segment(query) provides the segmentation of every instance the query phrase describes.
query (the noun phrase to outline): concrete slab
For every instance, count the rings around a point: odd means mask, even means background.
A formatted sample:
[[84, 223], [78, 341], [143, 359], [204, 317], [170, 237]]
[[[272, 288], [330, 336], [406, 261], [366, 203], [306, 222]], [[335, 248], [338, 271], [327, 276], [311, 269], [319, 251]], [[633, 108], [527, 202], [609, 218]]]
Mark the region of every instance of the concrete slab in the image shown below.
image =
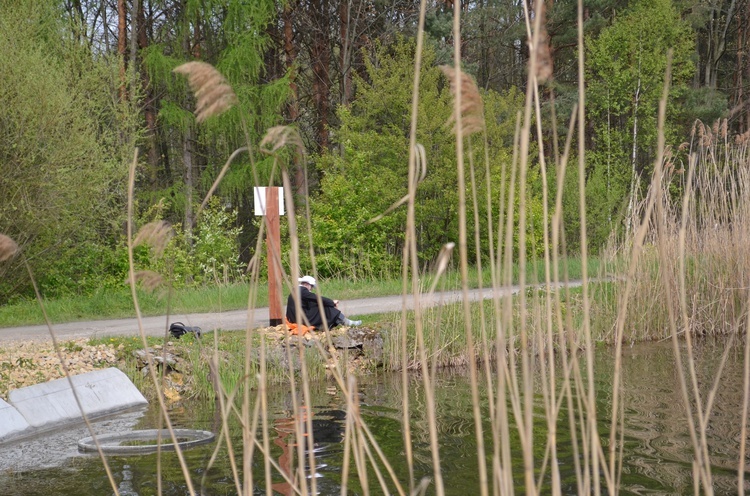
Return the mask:
[[101, 416], [148, 403], [146, 399], [124, 373], [116, 368], [108, 368], [74, 376], [69, 380], [65, 378], [14, 390], [9, 393], [9, 401], [34, 429], [45, 429], [80, 420], [82, 415], [71, 388], [72, 382], [84, 412], [91, 418]]
[[[83, 422], [80, 421], [50, 430], [40, 430], [32, 429], [19, 437], [0, 444], [0, 492], [3, 496], [13, 494], [63, 494], [62, 490], [57, 492], [47, 487], [43, 493], [33, 491], [17, 493], [9, 492], [3, 483], [3, 478], [13, 477], [13, 473], [36, 471], [41, 474], [45, 473], [43, 469], [68, 467], [64, 470], [75, 470], [86, 465], [74, 462], [99, 455], [82, 454], [78, 448], [78, 441], [92, 434]], [[117, 432], [126, 432], [136, 429], [144, 420], [148, 407], [138, 407], [138, 408], [109, 416], [100, 417], [92, 422], [92, 427], [97, 436]], [[104, 494], [113, 494], [110, 489], [108, 493], [102, 490]], [[124, 496], [124, 492], [120, 491], [120, 495]]]
[[8, 439], [15, 437], [28, 430], [31, 427], [24, 417], [14, 407], [0, 398], [0, 443]]

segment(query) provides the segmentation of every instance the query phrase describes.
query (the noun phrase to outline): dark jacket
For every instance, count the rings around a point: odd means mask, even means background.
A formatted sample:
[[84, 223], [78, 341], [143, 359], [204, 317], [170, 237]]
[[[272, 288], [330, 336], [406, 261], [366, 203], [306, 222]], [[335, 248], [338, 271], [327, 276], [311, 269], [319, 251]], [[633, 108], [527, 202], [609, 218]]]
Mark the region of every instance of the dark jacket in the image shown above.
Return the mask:
[[[319, 328], [323, 328], [323, 322], [316, 294], [305, 287], [300, 285], [298, 288], [301, 309], [306, 317], [298, 321], [296, 316], [294, 299], [292, 294], [289, 295], [287, 302], [286, 317], [289, 322], [313, 326]], [[320, 296], [328, 325], [331, 328], [337, 325], [341, 312], [337, 309], [333, 300]]]

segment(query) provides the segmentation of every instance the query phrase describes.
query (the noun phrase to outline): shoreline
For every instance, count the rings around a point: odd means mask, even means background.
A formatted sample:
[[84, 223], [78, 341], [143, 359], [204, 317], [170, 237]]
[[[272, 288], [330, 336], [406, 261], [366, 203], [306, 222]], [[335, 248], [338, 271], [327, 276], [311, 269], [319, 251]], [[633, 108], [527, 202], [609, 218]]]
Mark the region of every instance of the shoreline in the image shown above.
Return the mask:
[[[9, 392], [16, 389], [66, 377], [64, 363], [71, 376], [107, 367], [118, 367], [139, 385], [143, 394], [149, 396], [152, 386], [147, 379], [147, 354], [151, 355], [152, 361], [158, 364], [163, 360], [162, 355], [169, 356], [177, 361], [168, 361], [166, 377], [176, 381], [168, 381], [164, 393], [167, 400], [174, 402], [187, 395], [193, 395], [197, 392], [186, 378], [209, 362], [214, 343], [210, 333], [205, 333], [201, 339], [191, 337], [179, 339], [171, 338], [165, 341], [150, 338], [148, 347], [144, 348], [140, 336], [119, 336], [96, 338], [79, 337], [74, 339], [58, 340], [59, 356], [52, 340], [16, 340], [0, 342], [0, 399], [7, 401]], [[380, 332], [368, 327], [355, 328], [339, 327], [329, 331], [330, 343], [325, 332], [310, 332], [303, 336], [294, 335], [282, 326], [259, 328], [252, 330], [257, 335], [263, 334], [268, 347], [282, 349], [287, 343], [304, 348], [324, 350], [326, 357], [325, 369], [332, 367], [341, 359], [345, 349], [356, 349], [356, 353], [347, 353], [347, 367], [361, 371], [371, 366], [382, 357], [382, 339]], [[226, 331], [235, 339], [245, 340], [246, 334], [235, 331]]]

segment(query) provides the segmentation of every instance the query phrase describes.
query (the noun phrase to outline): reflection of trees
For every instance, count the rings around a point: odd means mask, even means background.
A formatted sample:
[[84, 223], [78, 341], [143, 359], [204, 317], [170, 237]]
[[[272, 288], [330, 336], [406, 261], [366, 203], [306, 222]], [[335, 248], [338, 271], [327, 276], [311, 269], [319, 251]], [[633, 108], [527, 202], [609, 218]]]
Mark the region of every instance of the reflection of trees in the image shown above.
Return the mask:
[[[671, 342], [643, 344], [628, 348], [623, 352], [622, 398], [625, 420], [622, 490], [638, 492], [640, 487], [672, 494], [693, 493], [693, 451], [673, 354]], [[435, 378], [436, 414], [443, 464], [456, 477], [461, 476], [465, 489], [471, 489], [476, 472], [476, 453], [470, 391], [465, 371], [439, 372]], [[742, 350], [737, 347], [731, 353], [722, 377], [706, 433], [710, 452], [715, 491], [736, 493], [736, 476], [742, 401]], [[387, 453], [399, 453], [403, 442], [400, 426], [402, 389], [399, 377], [362, 387], [362, 415]], [[412, 435], [417, 475], [430, 472], [429, 438], [422, 379], [415, 373], [409, 385], [408, 397], [410, 402]], [[614, 358], [612, 352], [597, 351], [596, 380], [597, 413], [605, 451], [609, 436]], [[704, 406], [726, 343], [701, 343], [694, 351], [701, 399]], [[567, 414], [564, 403], [558, 418], [557, 446], [562, 478], [574, 487], [572, 448]], [[543, 460], [546, 437], [546, 423], [540, 385], [537, 381], [534, 420], [535, 458]], [[493, 452], [485, 386], [481, 384], [487, 453]], [[516, 431], [511, 417], [511, 446], [520, 463], [521, 453]], [[540, 372], [538, 368], [534, 374], [536, 379]], [[683, 364], [687, 360], [683, 350]]]
[[[625, 417], [625, 456], [623, 472], [623, 485], [635, 484], [645, 477], [678, 491], [692, 492], [693, 481], [692, 464], [694, 454], [673, 354], [671, 342], [635, 346], [623, 352], [623, 398]], [[709, 447], [715, 490], [736, 491], [736, 470], [738, 462], [742, 396], [742, 351], [737, 347], [732, 350], [718, 388], [714, 406], [709, 419], [706, 436]], [[715, 374], [725, 348], [726, 342], [705, 343], [699, 345], [694, 350], [696, 371], [702, 404], [705, 408], [706, 398], [715, 380]], [[683, 364], [688, 359], [683, 345]], [[601, 415], [606, 415], [608, 410], [600, 408]]]

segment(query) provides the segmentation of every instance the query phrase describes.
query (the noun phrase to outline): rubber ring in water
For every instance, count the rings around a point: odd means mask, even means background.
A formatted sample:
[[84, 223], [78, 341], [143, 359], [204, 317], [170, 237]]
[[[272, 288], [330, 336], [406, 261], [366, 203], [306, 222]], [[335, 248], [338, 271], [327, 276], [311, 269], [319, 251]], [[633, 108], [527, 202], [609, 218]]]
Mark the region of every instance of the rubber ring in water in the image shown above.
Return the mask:
[[[96, 438], [103, 453], [120, 455], [156, 453], [159, 449], [163, 451], [175, 451], [176, 447], [168, 430], [149, 429], [151, 430], [139, 430], [100, 435]], [[207, 431], [186, 429], [174, 429], [174, 435], [181, 449], [187, 449], [212, 442], [215, 438], [215, 433]], [[98, 451], [93, 437], [85, 437], [78, 442], [79, 451], [88, 452], [94, 452]]]

